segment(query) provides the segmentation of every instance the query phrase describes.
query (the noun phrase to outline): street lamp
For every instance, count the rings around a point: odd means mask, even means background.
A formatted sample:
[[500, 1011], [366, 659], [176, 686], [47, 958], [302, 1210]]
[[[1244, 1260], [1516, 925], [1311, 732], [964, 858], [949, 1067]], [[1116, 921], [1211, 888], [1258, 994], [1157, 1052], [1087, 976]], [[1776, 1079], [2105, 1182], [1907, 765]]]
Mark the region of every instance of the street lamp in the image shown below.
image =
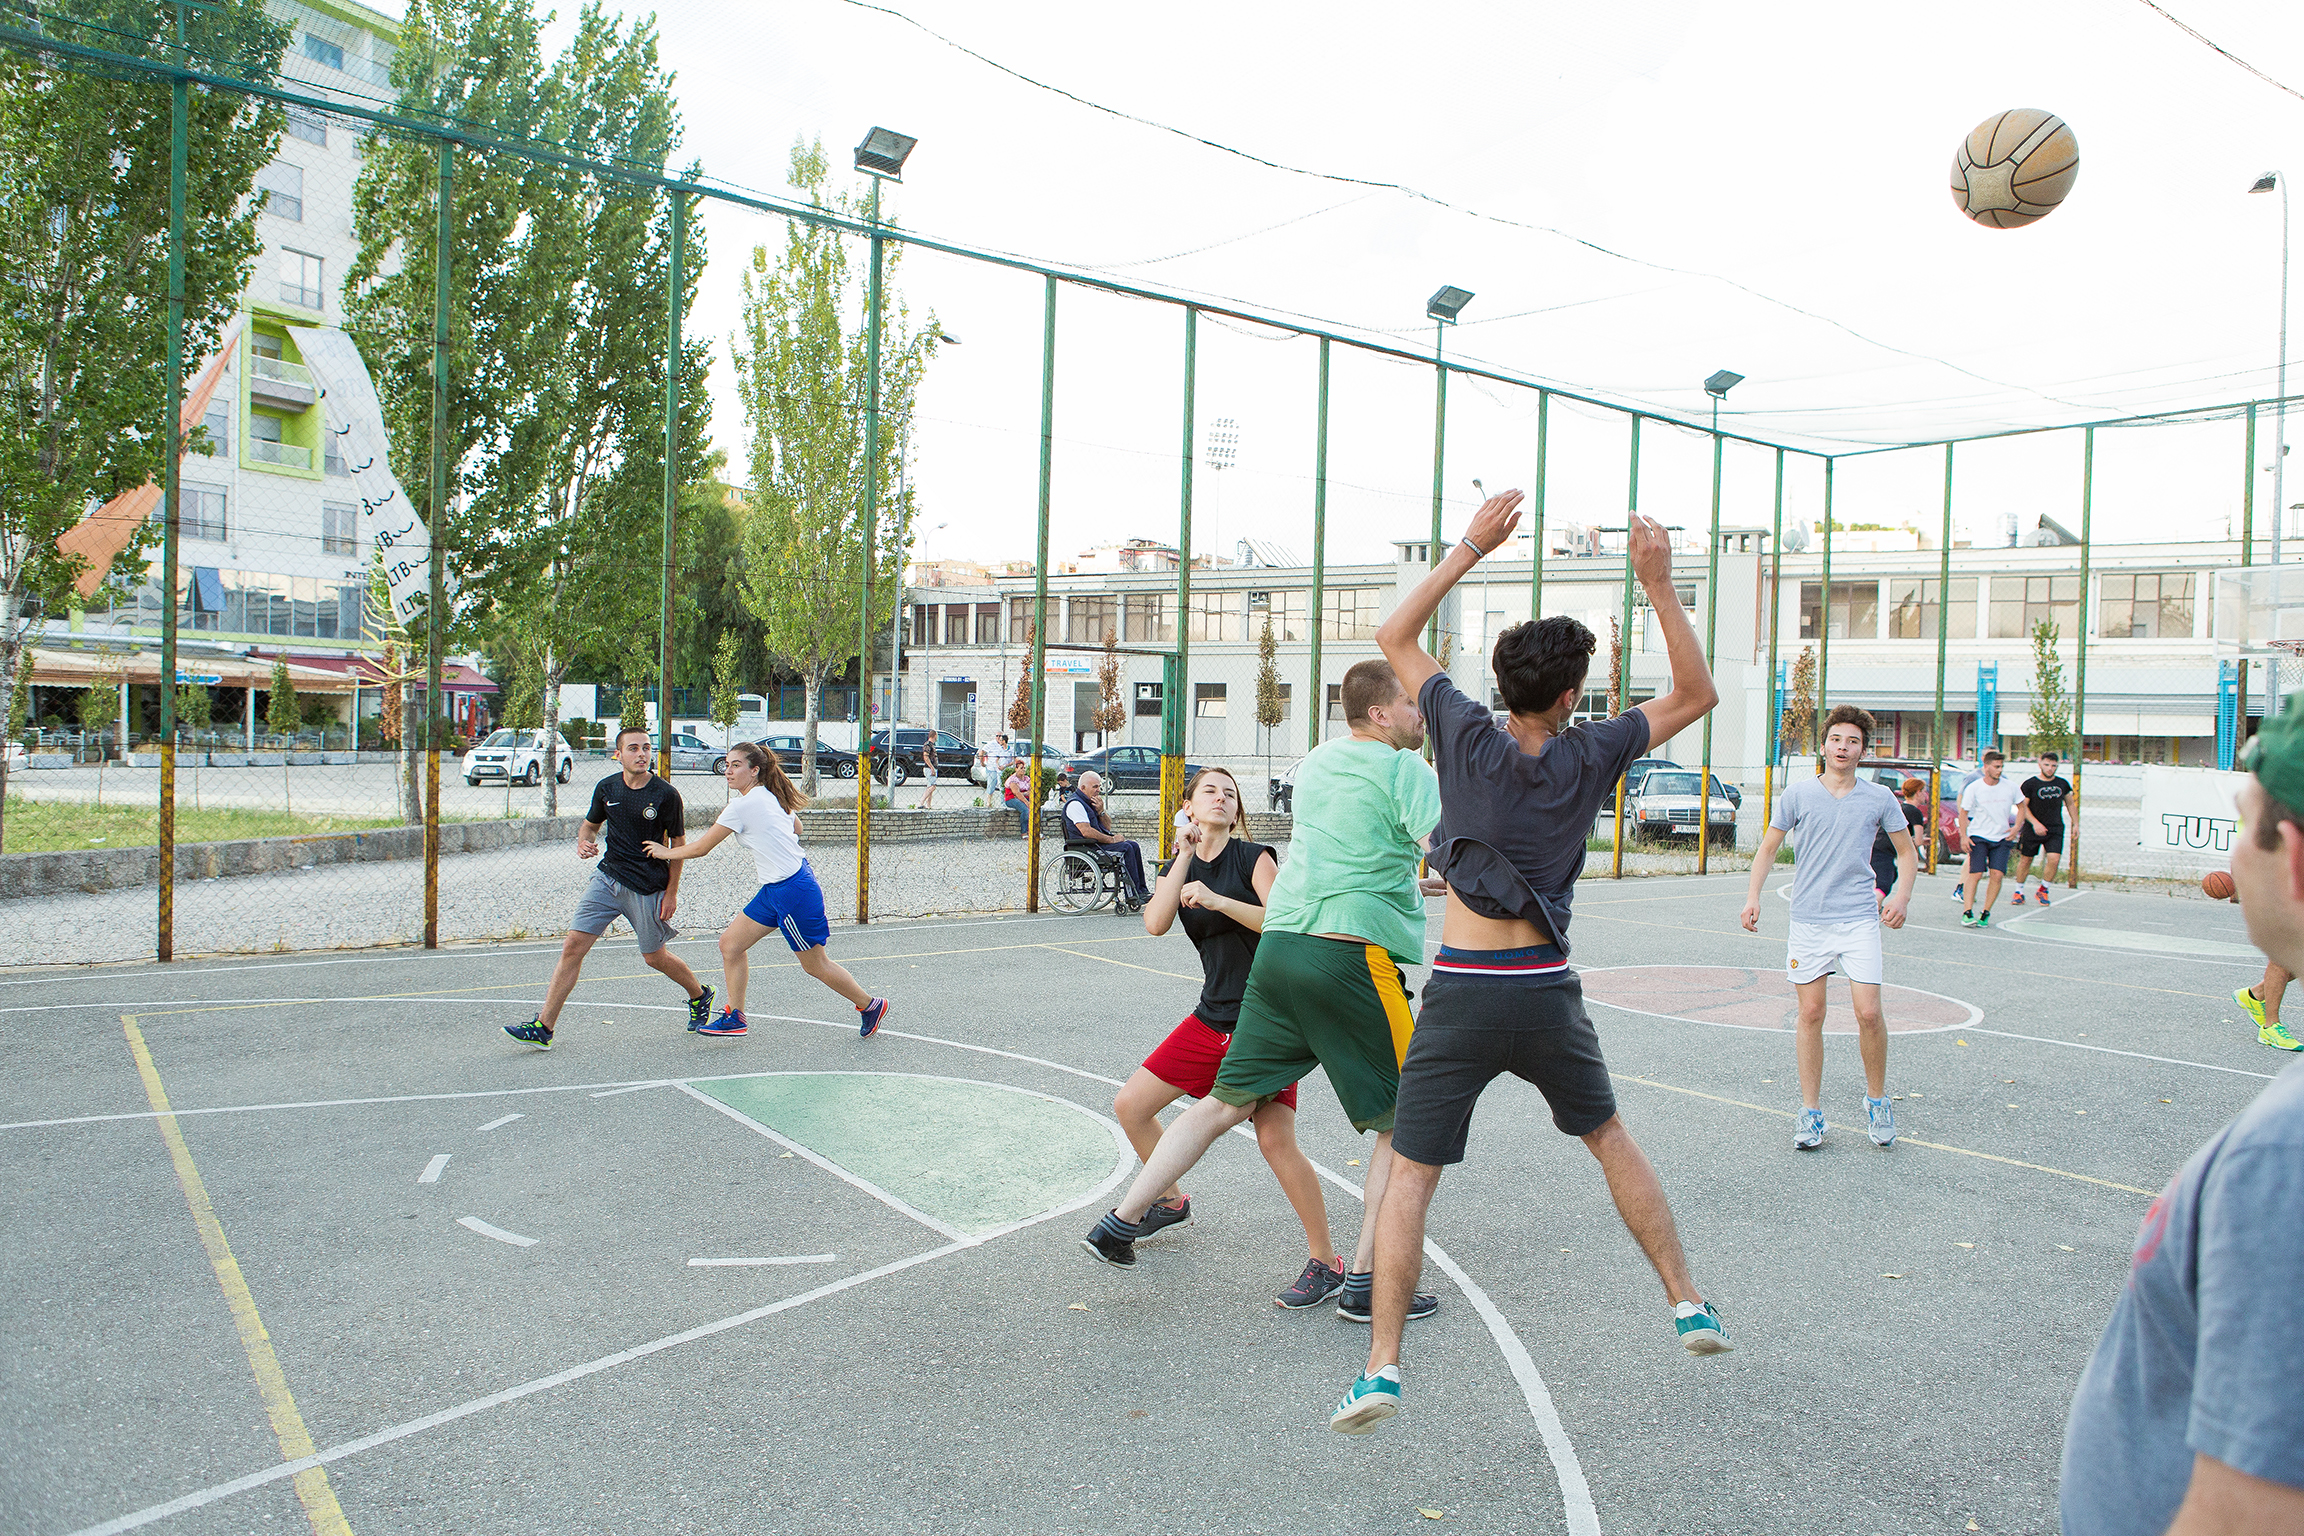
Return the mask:
[[875, 126], [854, 151], [856, 169], [874, 177], [900, 181], [905, 162], [917, 143], [917, 139]]
[[[1430, 530], [1427, 552], [1427, 569], [1436, 568], [1441, 556], [1447, 370], [1443, 359], [1442, 344], [1447, 327], [1456, 323], [1463, 307], [1474, 297], [1473, 292], [1445, 284], [1427, 302], [1427, 316], [1436, 322], [1435, 344], [1436, 390], [1435, 431]], [[1439, 620], [1437, 608], [1428, 627], [1427, 647], [1437, 656], [1439, 641]]]
[[[2280, 286], [2279, 352], [2277, 362], [2277, 401], [2275, 407], [2275, 444], [2273, 498], [2274, 507], [2271, 560], [2276, 565], [2279, 559], [2282, 525], [2285, 519], [2284, 485], [2288, 290], [2289, 286], [2289, 225], [2288, 188], [2284, 174], [2276, 170], [2261, 174], [2248, 190], [2252, 194], [2280, 191], [2282, 211], [2282, 254]], [[2266, 666], [2265, 720], [2269, 721], [2278, 710], [2277, 666]]]

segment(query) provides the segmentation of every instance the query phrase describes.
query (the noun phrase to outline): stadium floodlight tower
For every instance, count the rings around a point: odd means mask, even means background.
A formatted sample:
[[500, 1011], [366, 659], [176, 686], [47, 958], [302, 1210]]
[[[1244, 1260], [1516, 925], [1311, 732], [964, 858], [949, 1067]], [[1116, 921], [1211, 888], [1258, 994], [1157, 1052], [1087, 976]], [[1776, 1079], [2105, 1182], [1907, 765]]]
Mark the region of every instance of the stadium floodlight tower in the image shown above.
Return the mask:
[[[1435, 347], [1436, 387], [1435, 438], [1429, 540], [1427, 548], [1427, 569], [1436, 568], [1441, 556], [1447, 373], [1441, 350], [1446, 328], [1456, 323], [1461, 310], [1474, 297], [1473, 292], [1445, 284], [1428, 299], [1427, 316], [1436, 322]], [[1437, 656], [1439, 644], [1439, 613], [1436, 609], [1427, 634], [1427, 647]]]
[[[2271, 560], [2276, 566], [2280, 557], [2280, 543], [2287, 508], [2284, 499], [2286, 387], [2290, 229], [2287, 182], [2284, 173], [2274, 169], [2259, 176], [2249, 189], [2250, 194], [2266, 193], [2277, 189], [2281, 195], [2282, 227], [2278, 354], [2275, 415], [2275, 448], [2273, 468], [2273, 506]], [[2278, 710], [2277, 666], [2266, 668], [2265, 719], [2269, 721]]]
[[[870, 249], [867, 300], [867, 345], [865, 395], [864, 495], [861, 516], [863, 532], [860, 588], [858, 688], [857, 705], [859, 770], [857, 804], [857, 922], [869, 923], [869, 824], [871, 801], [871, 582], [878, 511], [880, 362], [884, 244], [880, 223], [880, 184], [885, 180], [900, 180], [903, 167], [918, 140], [875, 125], [853, 152], [856, 170], [871, 177], [868, 210]], [[890, 756], [891, 804], [893, 800], [895, 738], [892, 711]], [[900, 603], [902, 583], [899, 571], [896, 596]]]

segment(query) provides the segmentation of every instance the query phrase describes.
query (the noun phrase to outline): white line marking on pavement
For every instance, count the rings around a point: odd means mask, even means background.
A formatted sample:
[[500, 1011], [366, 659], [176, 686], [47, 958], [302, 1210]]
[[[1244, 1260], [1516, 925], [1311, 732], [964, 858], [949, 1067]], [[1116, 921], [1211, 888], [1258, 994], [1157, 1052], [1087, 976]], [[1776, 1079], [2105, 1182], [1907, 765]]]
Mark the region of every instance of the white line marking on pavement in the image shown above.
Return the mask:
[[[113, 1536], [365, 1452], [677, 1346], [728, 1331], [976, 1246], [957, 1241], [829, 1283], [807, 1292], [592, 1360], [279, 1465], [187, 1494], [75, 1532], [70, 1536]], [[1085, 1196], [987, 1234], [983, 1241], [1060, 1217], [1100, 1201], [1132, 1171], [1133, 1153], [1126, 1150], [1104, 1182]], [[1128, 1145], [1116, 1122], [1107, 1121], [1121, 1148]], [[825, 1027], [850, 1029], [854, 1026], [804, 1020]], [[1070, 1106], [1102, 1120], [1082, 1105]], [[1115, 1081], [1076, 1071], [1099, 1082]]]
[[476, 1128], [481, 1132], [492, 1131], [525, 1116], [521, 1113], [510, 1113]]
[[2181, 1059], [2063, 1040], [1979, 1027], [1968, 1032], [2060, 1046], [2068, 1048], [2111, 1054], [2156, 1062], [2255, 1078], [2269, 1081], [2276, 1075]]
[[590, 1096], [597, 1098], [626, 1094], [666, 1085], [664, 1081], [650, 1081], [593, 1092]]
[[[525, 1088], [383, 1096], [322, 1101], [292, 1101], [171, 1110], [167, 1113], [179, 1118], [198, 1115], [381, 1105], [587, 1091], [604, 1087], [635, 1086], [654, 1086], [661, 1080], [649, 1080], [640, 1084], [584, 1083]], [[0, 1131], [53, 1127], [159, 1118], [156, 1112], [146, 1111], [0, 1124]]]
[[457, 1223], [478, 1234], [519, 1247], [537, 1246], [539, 1240], [512, 1233], [496, 1227], [476, 1217], [466, 1216], [457, 1219]]
[[[903, 1215], [962, 1246], [975, 1246], [980, 1240], [916, 1209], [889, 1192], [841, 1167], [801, 1144], [783, 1136], [754, 1118], [696, 1089], [685, 1081], [673, 1085], [687, 1095], [775, 1142]], [[761, 1076], [777, 1074], [742, 1074], [746, 1076]]]
[[451, 1154], [439, 1154], [432, 1157], [418, 1179], [418, 1183], [427, 1184], [437, 1183], [441, 1175], [451, 1158]]
[[[1948, 995], [1899, 983], [1887, 983], [1891, 988], [1934, 998], [1966, 1009], [1969, 1017], [1962, 1023], [1895, 1030], [1900, 1036], [1970, 1029], [1984, 1016], [1976, 1005]], [[1641, 1009], [1595, 997], [1587, 997], [1586, 1001], [1629, 1013], [1673, 1021], [1759, 1032], [1790, 1033], [1790, 1029], [1776, 1029], [1769, 1026], [1727, 1023]], [[1598, 974], [1618, 971], [1651, 969], [1748, 971], [1764, 975], [1780, 975], [1781, 971], [1773, 967], [1699, 966], [1660, 966], [1640, 964], [1578, 968], [1579, 974]]]
[[773, 1257], [742, 1257], [692, 1258], [686, 1262], [688, 1267], [780, 1266], [826, 1263], [834, 1261], [838, 1255], [829, 1253], [816, 1255]]

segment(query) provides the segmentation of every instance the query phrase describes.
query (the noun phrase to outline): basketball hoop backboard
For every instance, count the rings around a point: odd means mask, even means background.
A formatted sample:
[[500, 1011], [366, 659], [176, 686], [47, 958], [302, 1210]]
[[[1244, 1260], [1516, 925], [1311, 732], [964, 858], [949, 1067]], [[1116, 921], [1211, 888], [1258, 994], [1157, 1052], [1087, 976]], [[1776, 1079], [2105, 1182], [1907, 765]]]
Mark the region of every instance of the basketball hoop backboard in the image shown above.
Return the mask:
[[2218, 659], [2262, 658], [2277, 655], [2291, 660], [2304, 650], [2304, 562], [2225, 568], [2214, 573], [2213, 637]]

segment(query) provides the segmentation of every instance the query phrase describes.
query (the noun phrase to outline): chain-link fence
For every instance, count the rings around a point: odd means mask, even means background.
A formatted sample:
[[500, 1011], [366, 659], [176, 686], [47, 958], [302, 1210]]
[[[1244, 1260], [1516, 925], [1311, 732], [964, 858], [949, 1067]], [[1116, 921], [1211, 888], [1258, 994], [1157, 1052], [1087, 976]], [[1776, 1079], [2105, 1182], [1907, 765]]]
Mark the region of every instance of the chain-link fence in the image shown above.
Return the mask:
[[[621, 723], [645, 727], [696, 831], [725, 802], [728, 743], [763, 740], [794, 773], [818, 744], [806, 840], [833, 913], [858, 920], [1048, 906], [1085, 776], [1104, 815], [1156, 861], [1190, 769], [1225, 768], [1260, 840], [1286, 842], [1302, 755], [1344, 731], [1341, 681], [1487, 491], [1529, 487], [1521, 534], [1446, 598], [1426, 638], [1466, 694], [1503, 709], [1488, 655], [1499, 632], [1533, 614], [1578, 617], [1595, 636], [1585, 717], [1625, 710], [1671, 686], [1665, 627], [1625, 568], [1628, 505], [1673, 530], [1673, 580], [1722, 692], [1711, 718], [1650, 753], [1689, 779], [1687, 807], [1626, 793], [1592, 828], [1596, 873], [1739, 867], [1833, 704], [1871, 709], [1881, 755], [1970, 768], [1982, 749], [2075, 756], [2083, 869], [2156, 874], [2198, 863], [2153, 853], [2163, 769], [2215, 775], [2290, 678], [2222, 643], [2211, 612], [2217, 573], [2269, 558], [2271, 417], [2255, 405], [1984, 441], [1822, 455], [1599, 402], [1456, 357], [1450, 334], [1354, 335], [908, 234], [892, 192], [799, 145], [784, 200], [736, 194], [680, 170], [679, 113], [640, 28], [599, 16], [556, 67], [530, 35], [449, 41], [285, 0], [184, 7], [0, 6], [0, 88], [21, 207], [67, 210], [6, 225], [18, 308], [61, 305], [75, 349], [10, 342], [63, 387], [13, 395], [19, 452], [49, 451], [54, 494], [10, 503], [5, 652], [12, 691], [0, 855], [0, 953], [55, 962], [534, 936], [560, 931], [583, 874], [571, 847]], [[930, 361], [954, 377], [944, 410], [1001, 446], [993, 485], [1015, 544], [971, 560], [923, 561], [910, 423]], [[750, 868], [734, 851], [684, 872], [685, 926], [716, 927], [748, 894]], [[949, 301], [982, 328], [1042, 338], [1037, 371], [1006, 371], [950, 333]], [[715, 369], [744, 412], [741, 442], [710, 440]], [[2161, 530], [2142, 543], [2100, 542], [2092, 518]], [[925, 305], [887, 299], [904, 264]]]

